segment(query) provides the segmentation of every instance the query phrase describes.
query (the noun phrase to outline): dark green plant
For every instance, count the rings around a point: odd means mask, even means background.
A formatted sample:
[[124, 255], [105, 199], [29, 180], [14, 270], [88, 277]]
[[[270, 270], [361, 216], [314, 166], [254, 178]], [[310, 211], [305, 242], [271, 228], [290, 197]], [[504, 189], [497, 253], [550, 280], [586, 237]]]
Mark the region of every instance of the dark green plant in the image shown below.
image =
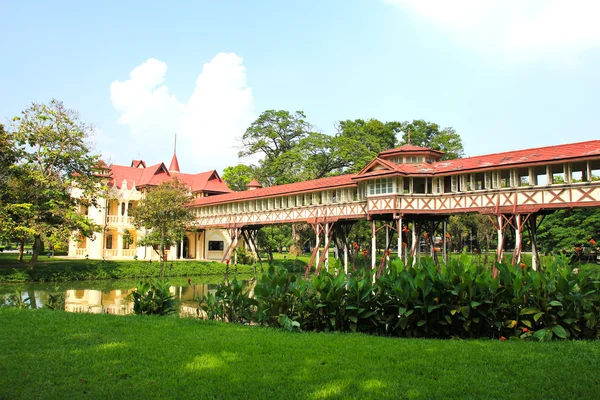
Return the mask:
[[202, 310], [206, 313], [209, 319], [215, 319], [227, 322], [248, 323], [255, 320], [256, 310], [258, 303], [256, 299], [252, 298], [247, 288], [245, 288], [243, 283], [234, 278], [232, 281], [225, 284], [218, 285], [217, 289], [214, 295], [210, 293], [202, 298], [199, 305]]
[[290, 321], [298, 323], [300, 329], [318, 331], [347, 331], [406, 337], [459, 338], [503, 338], [514, 337], [533, 340], [547, 340], [558, 338], [597, 339], [600, 333], [598, 322], [600, 315], [600, 279], [597, 269], [572, 269], [566, 257], [558, 257], [536, 271], [523, 263], [517, 266], [497, 263], [498, 277], [494, 278], [489, 268], [474, 262], [466, 253], [459, 258], [450, 260], [447, 265], [436, 266], [431, 260], [425, 259], [415, 265], [406, 266], [396, 258], [374, 283], [372, 270], [358, 270], [347, 276], [338, 267], [324, 271], [308, 280], [299, 279], [282, 268], [270, 267], [267, 273], [258, 280], [254, 289], [256, 303], [240, 290], [242, 285], [234, 282], [219, 288], [215, 297], [205, 299], [207, 306], [221, 320], [245, 322], [254, 320], [267, 325], [289, 328]]
[[64, 292], [58, 292], [56, 293], [50, 293], [48, 296], [48, 302], [44, 305], [46, 309], [57, 310], [64, 310], [65, 308], [65, 297]]
[[133, 300], [134, 306], [133, 310], [135, 314], [162, 315], [168, 315], [177, 312], [174, 296], [170, 292], [170, 286], [167, 280], [158, 280], [154, 282], [138, 282], [138, 287], [130, 293], [131, 299]]

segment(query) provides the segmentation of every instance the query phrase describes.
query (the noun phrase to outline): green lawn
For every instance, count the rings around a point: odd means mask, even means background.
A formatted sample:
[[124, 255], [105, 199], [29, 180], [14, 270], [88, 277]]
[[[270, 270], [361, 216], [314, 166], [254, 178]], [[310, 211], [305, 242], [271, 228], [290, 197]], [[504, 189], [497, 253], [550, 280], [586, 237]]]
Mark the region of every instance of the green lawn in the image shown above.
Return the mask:
[[446, 399], [597, 399], [600, 392], [600, 342], [582, 341], [540, 343], [517, 341], [450, 341], [414, 339], [396, 339], [350, 334], [291, 333], [279, 330], [169, 317], [150, 317], [77, 314], [39, 310], [0, 309], [0, 399], [140, 398], [149, 399], [209, 398], [220, 399], [335, 399], [339, 398]]

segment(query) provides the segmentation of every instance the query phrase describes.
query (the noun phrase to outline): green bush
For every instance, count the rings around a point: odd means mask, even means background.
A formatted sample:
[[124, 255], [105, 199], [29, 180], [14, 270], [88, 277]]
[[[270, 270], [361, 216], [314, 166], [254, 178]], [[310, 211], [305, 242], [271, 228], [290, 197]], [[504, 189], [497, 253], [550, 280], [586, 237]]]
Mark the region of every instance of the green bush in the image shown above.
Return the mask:
[[130, 293], [132, 299], [134, 304], [133, 310], [136, 315], [168, 315], [177, 312], [175, 297], [169, 292], [170, 286], [169, 281], [163, 280], [159, 280], [155, 282], [139, 282], [137, 288]]
[[[599, 337], [598, 319], [600, 314], [600, 284], [597, 271], [572, 269], [566, 258], [558, 258], [536, 271], [522, 264], [516, 267], [506, 264], [498, 264], [499, 274], [494, 278], [491, 271], [472, 262], [470, 257], [464, 255], [444, 265], [436, 266], [429, 259], [414, 266], [405, 267], [400, 260], [394, 260], [381, 276], [374, 281], [372, 271], [360, 270], [347, 276], [342, 272], [323, 272], [309, 280], [299, 280], [283, 268], [271, 269], [258, 280], [254, 289], [256, 305], [229, 301], [226, 308], [229, 315], [244, 314], [243, 320], [274, 326], [296, 322], [301, 330], [318, 331], [343, 331], [406, 337], [457, 338], [505, 338], [512, 337], [537, 340], [560, 338], [594, 339]], [[223, 301], [219, 297], [212, 299], [212, 311], [220, 320], [236, 321], [231, 318], [224, 318], [219, 304]], [[238, 303], [244, 309], [234, 310]], [[222, 287], [223, 293], [233, 290]]]

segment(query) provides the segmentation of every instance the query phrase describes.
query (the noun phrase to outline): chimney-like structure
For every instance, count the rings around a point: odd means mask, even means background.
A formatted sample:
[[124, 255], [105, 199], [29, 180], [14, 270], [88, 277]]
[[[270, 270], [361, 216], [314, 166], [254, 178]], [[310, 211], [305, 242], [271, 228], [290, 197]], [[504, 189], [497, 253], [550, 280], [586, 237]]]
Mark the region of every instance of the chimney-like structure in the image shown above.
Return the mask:
[[247, 190], [255, 190], [259, 188], [262, 188], [262, 185], [255, 179], [252, 180], [252, 181], [247, 184]]

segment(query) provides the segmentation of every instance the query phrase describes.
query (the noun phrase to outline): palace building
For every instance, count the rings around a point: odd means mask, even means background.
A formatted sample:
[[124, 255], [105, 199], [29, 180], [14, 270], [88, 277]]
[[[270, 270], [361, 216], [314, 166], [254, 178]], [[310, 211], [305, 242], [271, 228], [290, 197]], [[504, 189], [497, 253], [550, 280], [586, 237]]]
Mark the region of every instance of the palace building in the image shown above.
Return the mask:
[[[140, 260], [154, 257], [149, 249], [137, 249], [128, 239], [143, 234], [132, 227], [127, 212], [141, 199], [146, 188], [176, 177], [187, 184], [194, 196], [191, 206], [196, 214], [196, 223], [179, 245], [171, 248], [169, 258], [229, 259], [236, 247], [244, 244], [256, 254], [256, 232], [265, 225], [299, 222], [309, 223], [314, 228], [315, 240], [310, 264], [325, 265], [327, 250], [333, 242], [343, 256], [347, 267], [348, 244], [345, 238], [352, 223], [360, 219], [371, 221], [373, 235], [370, 248], [373, 268], [376, 262], [376, 250], [395, 248], [399, 256], [417, 254], [420, 235], [432, 237], [434, 232], [444, 232], [446, 219], [454, 213], [478, 213], [487, 215], [496, 228], [498, 235], [497, 256], [502, 257], [505, 229], [514, 229], [516, 241], [512, 262], [520, 260], [522, 238], [526, 233], [531, 241], [534, 266], [537, 261], [536, 232], [539, 217], [555, 208], [600, 207], [600, 140], [593, 140], [443, 161], [443, 152], [410, 144], [382, 152], [358, 173], [263, 188], [255, 180], [248, 185], [248, 190], [239, 192], [230, 191], [215, 170], [192, 175], [180, 173], [175, 154], [168, 170], [163, 163], [148, 167], [140, 160], [134, 160], [130, 167], [113, 165], [106, 167], [106, 175], [116, 200], [106, 200], [106, 205], [87, 211], [89, 216], [107, 228], [94, 238], [71, 243], [70, 255], [81, 257], [87, 255], [91, 258], [128, 258], [136, 254]], [[386, 230], [386, 243], [376, 243], [376, 231]], [[410, 248], [404, 251], [403, 247], [410, 242]], [[446, 248], [444, 240], [443, 253], [445, 258]]]
[[[69, 247], [69, 257], [88, 257], [94, 259], [123, 259], [160, 260], [158, 255], [151, 247], [137, 247], [136, 242], [145, 232], [136, 230], [129, 215], [143, 197], [146, 189], [156, 186], [171, 179], [177, 179], [187, 186], [195, 199], [232, 192], [215, 170], [192, 174], [180, 172], [177, 155], [174, 154], [168, 169], [164, 163], [147, 166], [143, 160], [133, 160], [129, 166], [101, 164], [99, 174], [106, 179], [109, 190], [107, 198], [99, 198], [97, 207], [91, 206], [82, 210], [91, 220], [104, 228], [101, 232], [97, 232], [90, 238], [81, 237], [77, 240], [71, 240]], [[220, 229], [189, 231], [179, 245], [171, 247], [168, 251], [168, 259], [196, 259], [221, 260], [224, 248], [229, 244], [229, 240]], [[78, 195], [76, 188], [73, 195]]]

